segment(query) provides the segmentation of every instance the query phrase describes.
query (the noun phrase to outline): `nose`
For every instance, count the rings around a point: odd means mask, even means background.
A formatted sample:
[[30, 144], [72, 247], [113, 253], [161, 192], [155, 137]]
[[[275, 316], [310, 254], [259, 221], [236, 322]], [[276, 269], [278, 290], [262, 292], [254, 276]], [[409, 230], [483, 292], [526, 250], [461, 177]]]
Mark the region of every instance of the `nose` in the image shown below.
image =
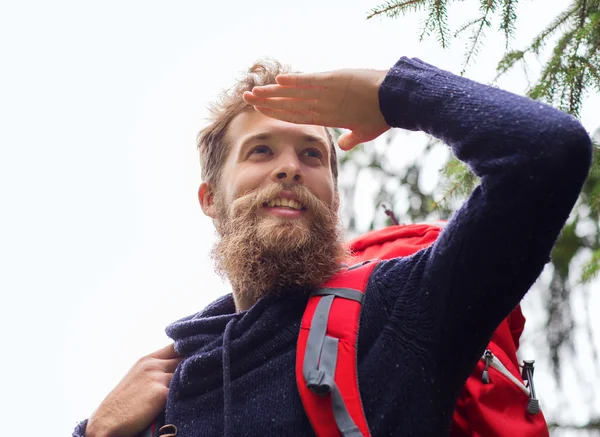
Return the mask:
[[273, 181], [281, 183], [283, 182], [301, 184], [304, 182], [304, 177], [301, 163], [294, 149], [283, 153], [279, 156], [276, 162], [276, 165], [272, 172], [271, 177]]

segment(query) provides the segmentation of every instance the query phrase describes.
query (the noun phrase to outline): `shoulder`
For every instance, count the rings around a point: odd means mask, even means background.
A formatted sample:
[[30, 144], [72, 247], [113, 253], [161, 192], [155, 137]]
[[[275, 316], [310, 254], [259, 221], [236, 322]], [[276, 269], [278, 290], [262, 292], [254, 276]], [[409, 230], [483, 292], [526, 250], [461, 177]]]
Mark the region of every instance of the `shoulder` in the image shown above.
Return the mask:
[[[398, 346], [397, 339], [402, 338], [402, 345], [409, 339], [413, 342], [432, 337], [431, 332], [433, 328], [431, 306], [431, 297], [421, 286], [423, 276], [432, 248], [428, 247], [409, 256], [380, 261], [372, 273], [367, 288], [361, 316], [361, 333], [359, 337], [359, 352], [361, 356], [371, 350], [371, 346], [380, 339], [391, 348]], [[415, 337], [415, 332], [421, 332], [420, 336]]]
[[431, 246], [408, 256], [379, 261], [370, 276], [365, 294], [365, 298], [363, 310], [366, 318], [374, 317], [379, 318], [391, 315], [398, 301], [407, 302], [405, 301], [420, 300], [418, 291], [420, 287], [424, 271], [431, 252]]
[[393, 258], [388, 260], [381, 260], [373, 271], [370, 278], [369, 287], [373, 286], [386, 289], [392, 289], [404, 288], [407, 284], [417, 285], [419, 283], [431, 254], [432, 245], [409, 256]]

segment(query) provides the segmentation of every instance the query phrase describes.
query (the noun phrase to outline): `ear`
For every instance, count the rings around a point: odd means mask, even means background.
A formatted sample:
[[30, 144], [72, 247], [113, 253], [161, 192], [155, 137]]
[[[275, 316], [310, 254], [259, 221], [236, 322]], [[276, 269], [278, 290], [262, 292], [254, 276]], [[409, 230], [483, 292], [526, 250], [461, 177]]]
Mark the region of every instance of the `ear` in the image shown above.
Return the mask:
[[214, 191], [211, 185], [203, 181], [200, 186], [198, 192], [198, 197], [202, 210], [204, 214], [214, 219], [216, 215], [214, 203]]

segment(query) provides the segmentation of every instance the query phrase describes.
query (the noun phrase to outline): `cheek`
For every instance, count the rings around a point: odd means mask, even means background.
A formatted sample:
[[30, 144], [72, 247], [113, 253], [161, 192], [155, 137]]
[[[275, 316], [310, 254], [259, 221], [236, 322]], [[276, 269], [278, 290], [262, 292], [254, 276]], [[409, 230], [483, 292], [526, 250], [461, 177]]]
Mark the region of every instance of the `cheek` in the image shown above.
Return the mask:
[[321, 200], [330, 205], [334, 204], [335, 200], [335, 196], [333, 183], [332, 179], [330, 175], [321, 173], [314, 181], [318, 181], [317, 184], [313, 185], [313, 191], [317, 196]]
[[264, 171], [258, 171], [261, 169], [253, 168], [241, 168], [239, 167], [232, 172], [224, 191], [227, 193], [227, 198], [232, 201], [250, 191], [252, 191], [260, 187], [264, 182], [266, 178]]

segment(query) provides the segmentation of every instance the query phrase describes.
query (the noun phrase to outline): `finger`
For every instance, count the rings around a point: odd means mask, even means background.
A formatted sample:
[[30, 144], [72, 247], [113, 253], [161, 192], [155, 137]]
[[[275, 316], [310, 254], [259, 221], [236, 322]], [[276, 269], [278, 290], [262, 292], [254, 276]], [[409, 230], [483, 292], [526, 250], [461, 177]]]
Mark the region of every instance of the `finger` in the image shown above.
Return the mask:
[[316, 110], [316, 101], [312, 100], [302, 100], [287, 98], [258, 98], [247, 96], [245, 96], [245, 101], [252, 105], [279, 111], [300, 112], [312, 112]]
[[173, 373], [165, 373], [161, 374], [155, 376], [155, 381], [161, 385], [168, 388], [173, 377]]
[[352, 132], [347, 132], [342, 134], [338, 139], [338, 145], [342, 150], [346, 151], [350, 150], [359, 144], [364, 141], [355, 132], [351, 131]]
[[307, 124], [325, 126], [327, 125], [319, 121], [314, 113], [310, 112], [300, 112], [280, 111], [274, 110], [267, 108], [255, 106], [255, 109], [259, 112], [269, 117], [288, 122], [298, 124]]
[[165, 359], [178, 358], [179, 356], [176, 352], [174, 348], [174, 344], [169, 344], [169, 345], [154, 352], [149, 355], [154, 358]]
[[[294, 102], [300, 102], [300, 100], [296, 99], [287, 98], [271, 97], [272, 96], [266, 97], [254, 95], [252, 92], [244, 92], [242, 96], [245, 102], [251, 105], [269, 108], [269, 109], [294, 111]], [[304, 105], [307, 107], [309, 105]]]
[[167, 360], [162, 360], [161, 364], [163, 368], [166, 373], [174, 373], [178, 365], [182, 360], [182, 358], [172, 358]]
[[322, 88], [313, 87], [309, 88], [302, 88], [274, 85], [267, 85], [265, 86], [257, 86], [252, 89], [252, 94], [257, 97], [267, 98], [268, 97], [285, 97], [308, 100], [313, 99], [315, 100], [321, 97]]
[[276, 77], [276, 82], [280, 85], [294, 87], [308, 87], [323, 86], [331, 77], [331, 73], [327, 72], [322, 73], [295, 73], [281, 74]]

